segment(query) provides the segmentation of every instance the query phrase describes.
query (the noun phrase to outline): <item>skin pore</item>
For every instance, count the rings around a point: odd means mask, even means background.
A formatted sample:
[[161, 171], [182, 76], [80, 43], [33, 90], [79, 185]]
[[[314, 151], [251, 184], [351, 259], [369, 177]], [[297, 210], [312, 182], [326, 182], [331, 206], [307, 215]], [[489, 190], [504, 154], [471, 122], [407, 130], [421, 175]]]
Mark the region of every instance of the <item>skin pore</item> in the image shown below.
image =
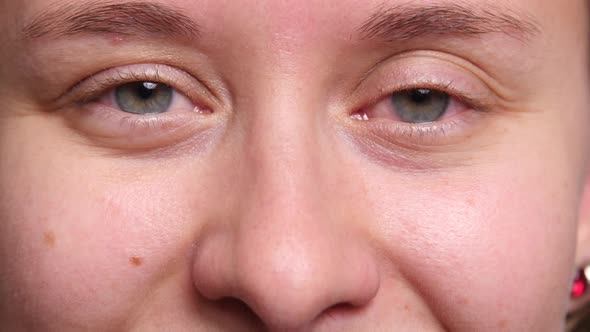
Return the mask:
[[[91, 331], [392, 331], [562, 331], [569, 304], [569, 291], [575, 265], [590, 261], [590, 248], [585, 247], [590, 211], [587, 175], [590, 146], [588, 11], [586, 1], [517, 0], [259, 1], [178, 0], [114, 1], [70, 0], [0, 0], [0, 330]], [[423, 105], [445, 107], [438, 113], [421, 112]]]

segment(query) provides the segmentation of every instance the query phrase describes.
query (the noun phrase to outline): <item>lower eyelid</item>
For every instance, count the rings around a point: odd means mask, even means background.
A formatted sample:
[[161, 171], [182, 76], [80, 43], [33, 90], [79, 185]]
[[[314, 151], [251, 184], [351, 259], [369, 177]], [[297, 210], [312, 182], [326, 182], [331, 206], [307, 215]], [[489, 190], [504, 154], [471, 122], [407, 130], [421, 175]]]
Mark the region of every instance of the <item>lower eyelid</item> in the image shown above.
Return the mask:
[[96, 145], [111, 149], [119, 149], [123, 151], [146, 151], [173, 146], [183, 141], [199, 137], [213, 127], [216, 121], [197, 113], [180, 111], [153, 115], [144, 115], [128, 114], [118, 111], [99, 103], [89, 103], [65, 111], [71, 113], [67, 115], [71, 128], [79, 132]]
[[165, 129], [162, 125], [168, 123], [172, 125], [180, 122], [177, 120], [183, 120], [184, 115], [174, 112], [159, 114], [150, 114], [144, 115], [127, 113], [99, 102], [92, 102], [81, 106], [81, 109], [75, 111], [80, 114], [75, 118], [82, 122], [90, 124], [99, 131], [106, 137], [113, 137], [133, 135], [145, 135], [150, 133], [133, 132], [133, 130], [143, 126], [153, 131], [161, 131]]
[[396, 146], [409, 150], [427, 150], [439, 147], [453, 145], [464, 141], [478, 132], [482, 130], [482, 126], [485, 125], [488, 113], [469, 110], [437, 122], [427, 123], [408, 123], [379, 118], [371, 119], [354, 118], [352, 117], [348, 120], [355, 135], [372, 137], [381, 143], [378, 145], [395, 147]]

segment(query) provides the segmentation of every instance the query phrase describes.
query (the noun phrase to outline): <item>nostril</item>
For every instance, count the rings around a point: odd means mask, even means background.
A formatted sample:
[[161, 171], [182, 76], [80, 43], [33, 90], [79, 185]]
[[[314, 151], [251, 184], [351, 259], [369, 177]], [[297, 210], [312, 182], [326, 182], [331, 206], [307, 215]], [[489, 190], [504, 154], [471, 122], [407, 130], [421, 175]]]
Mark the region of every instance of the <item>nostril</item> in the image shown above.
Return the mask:
[[230, 297], [225, 297], [216, 301], [219, 307], [224, 309], [227, 310], [234, 311], [238, 312], [238, 311], [242, 312], [246, 314], [254, 314], [253, 312], [247, 304], [240, 300], [236, 298]]
[[254, 311], [244, 302], [242, 300], [232, 297], [225, 297], [215, 301], [215, 305], [224, 312], [230, 312], [236, 315], [247, 317], [261, 324], [261, 321]]
[[[230, 312], [245, 319], [258, 322], [265, 330], [278, 331], [305, 331], [326, 318], [337, 325], [345, 321], [354, 320], [367, 312], [366, 308], [377, 294], [380, 284], [380, 275], [373, 251], [365, 246], [364, 242], [350, 242], [346, 236], [333, 233], [330, 224], [317, 223], [324, 217], [315, 217], [309, 220], [290, 220], [286, 225], [283, 216], [278, 214], [271, 221], [264, 209], [257, 218], [248, 217], [244, 223], [235, 229], [236, 234], [219, 231], [203, 236], [196, 247], [193, 260], [192, 281], [198, 295], [217, 308], [216, 313]], [[215, 320], [228, 321], [218, 315]]]
[[351, 303], [343, 302], [344, 303], [339, 303], [328, 308], [321, 313], [318, 318], [322, 319], [323, 318], [336, 319], [351, 315], [357, 314], [358, 312], [362, 310], [362, 306], [357, 306]]
[[213, 320], [219, 322], [221, 330], [244, 331], [263, 331], [267, 330], [265, 324], [255, 312], [244, 302], [239, 299], [232, 297], [226, 297], [215, 300], [201, 298], [207, 306], [202, 307], [210, 316]]

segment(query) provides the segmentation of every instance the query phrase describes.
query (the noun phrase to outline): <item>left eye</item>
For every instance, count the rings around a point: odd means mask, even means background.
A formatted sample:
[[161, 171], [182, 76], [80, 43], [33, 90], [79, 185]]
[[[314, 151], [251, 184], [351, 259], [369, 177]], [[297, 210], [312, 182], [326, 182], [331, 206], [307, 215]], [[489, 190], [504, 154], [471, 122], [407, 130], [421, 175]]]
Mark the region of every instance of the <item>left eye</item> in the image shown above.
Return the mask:
[[174, 95], [174, 89], [166, 84], [151, 82], [134, 82], [122, 85], [114, 89], [114, 98], [116, 103], [123, 112], [135, 114], [157, 114], [167, 112], [172, 104]]
[[450, 100], [450, 96], [444, 92], [428, 89], [412, 89], [395, 93], [390, 97], [394, 112], [403, 122], [414, 123], [425, 123], [437, 121], [448, 109]]
[[436, 89], [418, 88], [415, 89], [402, 90], [391, 94], [377, 103], [369, 107], [364, 108], [359, 112], [355, 113], [352, 117], [362, 120], [368, 120], [374, 118], [380, 118], [389, 119], [398, 122], [412, 124], [421, 124], [434, 123], [462, 112], [471, 108], [458, 99], [445, 92]]

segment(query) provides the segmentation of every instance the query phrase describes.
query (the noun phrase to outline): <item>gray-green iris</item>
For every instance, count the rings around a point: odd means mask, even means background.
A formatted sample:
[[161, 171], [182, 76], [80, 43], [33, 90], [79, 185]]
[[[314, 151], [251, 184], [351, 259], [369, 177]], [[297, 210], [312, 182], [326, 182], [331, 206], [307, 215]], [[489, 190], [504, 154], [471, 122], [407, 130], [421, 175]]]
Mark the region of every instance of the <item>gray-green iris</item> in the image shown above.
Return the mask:
[[173, 94], [173, 89], [169, 86], [164, 84], [149, 82], [135, 82], [122, 85], [115, 89], [115, 98], [118, 105], [124, 112], [136, 114], [155, 114], [167, 112], [172, 102]]
[[391, 98], [395, 111], [402, 121], [412, 123], [422, 123], [433, 122], [439, 119], [445, 112], [449, 104], [450, 98], [448, 94], [439, 91], [428, 89], [414, 89], [410, 90], [402, 91], [392, 95]]

